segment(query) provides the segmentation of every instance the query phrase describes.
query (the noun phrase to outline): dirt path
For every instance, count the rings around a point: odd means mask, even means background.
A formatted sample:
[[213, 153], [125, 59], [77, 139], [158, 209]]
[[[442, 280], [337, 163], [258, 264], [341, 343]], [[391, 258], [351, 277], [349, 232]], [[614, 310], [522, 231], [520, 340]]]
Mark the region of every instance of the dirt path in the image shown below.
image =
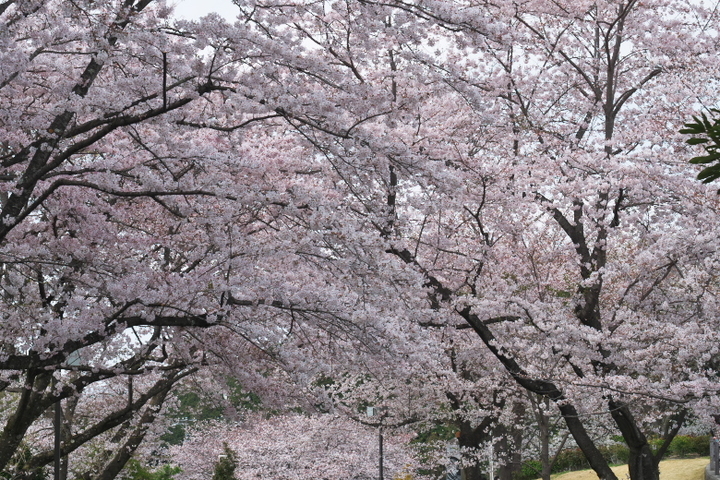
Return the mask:
[[[703, 456], [702, 458], [684, 459], [673, 459], [660, 462], [660, 480], [703, 480], [704, 476], [704, 471], [709, 462], [709, 458]], [[570, 472], [551, 477], [555, 480], [598, 480], [597, 475], [591, 470], [584, 470], [582, 471]], [[626, 480], [628, 473], [627, 465], [612, 467], [619, 480]]]

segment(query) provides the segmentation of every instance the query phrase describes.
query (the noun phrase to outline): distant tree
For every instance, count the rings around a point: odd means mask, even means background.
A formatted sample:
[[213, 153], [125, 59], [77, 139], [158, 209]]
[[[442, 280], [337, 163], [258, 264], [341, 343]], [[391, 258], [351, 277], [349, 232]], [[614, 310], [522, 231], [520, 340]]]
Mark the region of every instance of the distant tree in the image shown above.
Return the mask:
[[171, 445], [178, 445], [184, 441], [187, 429], [199, 422], [224, 419], [228, 421], [236, 421], [243, 415], [261, 408], [261, 401], [258, 395], [244, 391], [238, 381], [232, 377], [222, 376], [213, 376], [202, 381], [190, 381], [177, 388], [175, 392], [165, 415], [166, 421], [170, 424], [160, 438], [164, 442]]
[[152, 470], [137, 460], [133, 459], [128, 462], [122, 478], [124, 480], [175, 480], [175, 476], [181, 472], [181, 468], [168, 465], [163, 465], [156, 469]]
[[211, 480], [236, 480], [235, 471], [237, 467], [237, 460], [235, 452], [229, 447], [227, 443], [223, 443], [223, 454], [220, 455], [218, 460], [214, 467], [214, 472]]
[[[330, 414], [308, 415], [289, 413], [269, 417], [258, 414], [247, 418], [244, 422], [233, 425], [205, 423], [192, 430], [184, 444], [170, 447], [171, 462], [182, 467], [183, 473], [177, 477], [181, 480], [205, 480], [222, 465], [225, 472], [232, 470], [230, 459], [236, 462], [237, 468], [234, 474], [238, 479], [247, 480], [270, 477], [280, 480], [351, 479], [377, 479], [378, 469], [378, 432], [376, 427], [362, 425], [346, 417]], [[414, 434], [404, 429], [388, 429], [384, 436], [384, 463], [385, 478], [395, 478], [404, 472], [415, 473], [419, 463], [409, 443]], [[217, 457], [224, 452], [227, 457]]]

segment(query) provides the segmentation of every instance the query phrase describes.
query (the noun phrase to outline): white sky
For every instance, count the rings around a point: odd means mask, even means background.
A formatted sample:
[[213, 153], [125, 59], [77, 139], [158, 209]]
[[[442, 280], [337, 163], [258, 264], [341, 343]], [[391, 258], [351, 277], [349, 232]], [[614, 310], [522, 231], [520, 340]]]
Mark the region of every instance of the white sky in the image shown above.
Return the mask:
[[197, 19], [212, 12], [216, 12], [222, 16], [227, 20], [231, 22], [235, 20], [237, 8], [233, 5], [231, 0], [172, 0], [168, 3], [175, 5], [175, 16], [179, 18], [190, 20]]

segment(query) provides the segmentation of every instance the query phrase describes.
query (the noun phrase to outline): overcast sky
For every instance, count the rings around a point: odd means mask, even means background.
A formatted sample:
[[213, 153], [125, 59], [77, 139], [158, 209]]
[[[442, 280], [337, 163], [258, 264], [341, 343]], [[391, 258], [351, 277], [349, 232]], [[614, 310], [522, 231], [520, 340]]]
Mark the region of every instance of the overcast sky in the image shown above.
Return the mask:
[[174, 0], [169, 3], [175, 4], [175, 14], [178, 18], [191, 19], [197, 19], [212, 12], [216, 12], [230, 21], [234, 21], [235, 19], [237, 8], [233, 5], [231, 0]]

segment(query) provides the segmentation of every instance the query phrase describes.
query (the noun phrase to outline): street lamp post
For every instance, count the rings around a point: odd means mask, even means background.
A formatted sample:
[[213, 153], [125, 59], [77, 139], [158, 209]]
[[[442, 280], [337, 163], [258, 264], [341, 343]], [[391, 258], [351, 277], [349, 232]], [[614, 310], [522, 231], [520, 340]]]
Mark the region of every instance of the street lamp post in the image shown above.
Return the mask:
[[382, 423], [382, 419], [386, 412], [386, 407], [367, 407], [367, 417], [379, 417], [380, 421], [379, 426], [378, 442], [379, 448], [379, 459], [378, 463], [379, 467], [379, 480], [384, 480], [383, 463], [384, 456], [383, 451], [383, 438]]
[[[62, 413], [60, 401], [58, 400], [54, 406], [54, 432], [55, 436], [54, 441], [54, 480], [61, 480], [61, 443]], [[55, 387], [57, 380], [53, 376], [53, 388]]]
[[488, 448], [489, 448], [489, 477], [487, 477], [491, 480], [494, 480], [494, 450], [493, 445], [491, 442]]

